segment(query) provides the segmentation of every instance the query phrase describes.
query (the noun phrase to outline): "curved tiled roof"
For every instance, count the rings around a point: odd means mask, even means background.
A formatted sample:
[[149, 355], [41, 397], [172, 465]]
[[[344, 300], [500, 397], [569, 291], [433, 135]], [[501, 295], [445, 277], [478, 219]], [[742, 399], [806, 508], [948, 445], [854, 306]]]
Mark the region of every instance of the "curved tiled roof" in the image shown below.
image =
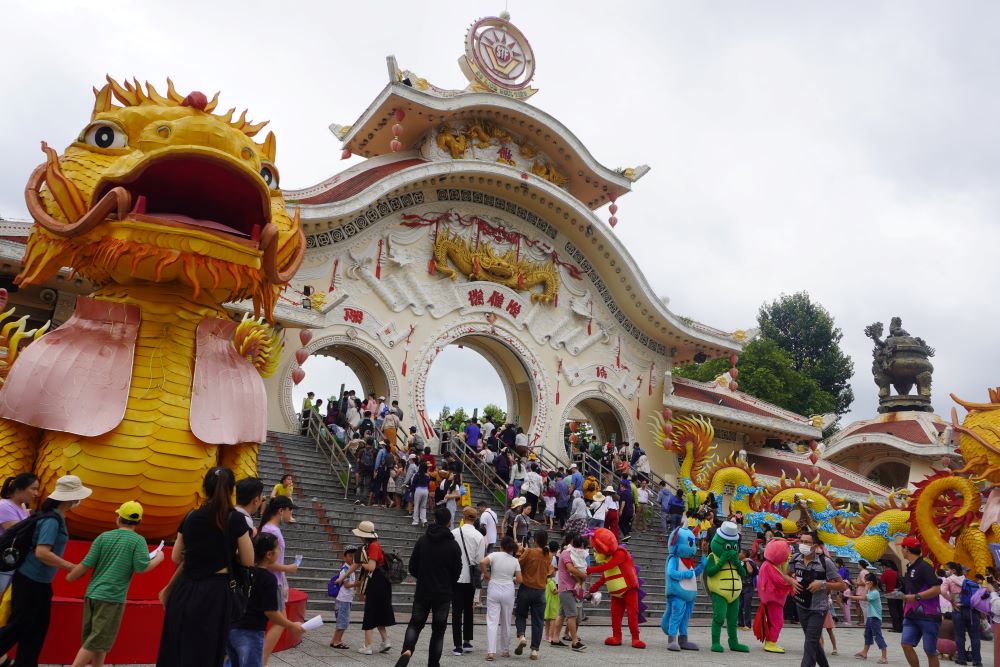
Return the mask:
[[357, 174], [340, 183], [336, 183], [320, 193], [297, 199], [293, 196], [288, 199], [289, 203], [306, 204], [327, 204], [347, 199], [361, 192], [382, 179], [394, 173], [416, 165], [423, 164], [426, 160], [419, 158], [412, 158], [378, 165]]

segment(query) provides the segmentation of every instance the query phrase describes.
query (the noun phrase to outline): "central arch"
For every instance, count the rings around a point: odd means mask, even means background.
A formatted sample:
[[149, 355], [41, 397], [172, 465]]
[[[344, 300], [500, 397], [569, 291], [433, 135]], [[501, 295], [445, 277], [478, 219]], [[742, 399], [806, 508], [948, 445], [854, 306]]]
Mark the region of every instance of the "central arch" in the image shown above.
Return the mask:
[[635, 425], [626, 406], [608, 392], [599, 390], [590, 390], [575, 395], [567, 403], [562, 415], [561, 424], [570, 421], [575, 412], [582, 413], [592, 425], [599, 442], [603, 443], [610, 439], [612, 433], [616, 434], [619, 445], [622, 441], [631, 443], [637, 440]]
[[548, 392], [543, 377], [542, 365], [532, 352], [514, 333], [503, 327], [488, 323], [466, 323], [447, 328], [434, 337], [421, 352], [414, 379], [413, 396], [420, 428], [427, 439], [437, 437], [427, 413], [426, 386], [429, 372], [438, 354], [449, 345], [462, 345], [480, 354], [493, 366], [501, 380], [507, 400], [507, 412], [510, 417], [516, 416], [532, 444], [537, 444], [537, 440], [545, 430], [548, 423]]

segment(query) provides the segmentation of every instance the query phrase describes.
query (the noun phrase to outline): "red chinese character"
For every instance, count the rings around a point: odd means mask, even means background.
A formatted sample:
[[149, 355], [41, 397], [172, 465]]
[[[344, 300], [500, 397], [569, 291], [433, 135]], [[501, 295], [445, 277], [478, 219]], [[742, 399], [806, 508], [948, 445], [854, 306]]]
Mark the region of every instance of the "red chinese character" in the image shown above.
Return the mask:
[[498, 150], [498, 161], [512, 166], [515, 164], [513, 158], [512, 152], [509, 148], [505, 146], [501, 146]]
[[468, 292], [468, 296], [469, 302], [471, 306], [480, 306], [484, 304], [484, 292], [480, 289], [473, 289]]
[[360, 324], [363, 322], [364, 312], [358, 309], [348, 308], [344, 308], [344, 320], [347, 322], [351, 322], [355, 324]]
[[513, 300], [507, 303], [506, 311], [514, 318], [518, 316], [521, 310], [521, 305]]
[[504, 303], [504, 298], [502, 294], [496, 291], [492, 291], [491, 295], [489, 296], [488, 301], [489, 305], [495, 308], [501, 308]]
[[596, 370], [596, 374], [597, 378], [603, 379], [607, 379], [607, 372], [604, 366], [598, 366]]

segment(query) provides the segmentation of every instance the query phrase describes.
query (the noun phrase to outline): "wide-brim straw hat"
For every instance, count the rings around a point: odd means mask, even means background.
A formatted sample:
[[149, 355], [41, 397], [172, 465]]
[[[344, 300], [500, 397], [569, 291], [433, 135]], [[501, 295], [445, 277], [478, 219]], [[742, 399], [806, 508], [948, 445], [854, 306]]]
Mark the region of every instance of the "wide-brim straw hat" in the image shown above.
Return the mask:
[[603, 490], [606, 492], [612, 493], [615, 492], [615, 488], [610, 485], [609, 485]]
[[62, 502], [67, 501], [77, 501], [82, 500], [88, 497], [92, 494], [92, 489], [85, 487], [79, 477], [72, 475], [66, 475], [61, 477], [57, 480], [55, 488], [48, 498], [54, 500]]
[[511, 509], [515, 509], [522, 506], [528, 502], [526, 498], [522, 496], [518, 496], [512, 500], [511, 505]]
[[599, 502], [603, 502], [606, 498], [601, 492], [597, 492], [592, 496], [593, 501]]
[[362, 538], [368, 538], [377, 539], [378, 535], [375, 531], [375, 526], [373, 522], [369, 521], [360, 521], [356, 529], [352, 529], [352, 533], [356, 536]]

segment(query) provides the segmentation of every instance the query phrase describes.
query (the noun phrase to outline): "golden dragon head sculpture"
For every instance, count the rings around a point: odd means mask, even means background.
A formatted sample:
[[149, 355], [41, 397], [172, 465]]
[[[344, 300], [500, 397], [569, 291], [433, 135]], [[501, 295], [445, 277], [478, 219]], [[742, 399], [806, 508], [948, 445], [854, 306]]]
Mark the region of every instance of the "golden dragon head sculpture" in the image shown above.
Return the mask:
[[42, 282], [67, 265], [98, 285], [180, 284], [192, 291], [194, 299], [207, 290], [218, 303], [251, 298], [257, 311], [270, 320], [279, 291], [295, 273], [304, 256], [305, 242], [297, 215], [290, 220], [278, 183], [278, 171], [274, 165], [276, 146], [272, 132], [259, 144], [253, 139], [266, 123], [253, 124], [246, 120], [246, 111], [234, 121], [234, 109], [222, 115], [214, 114], [219, 94], [209, 101], [203, 93], [178, 94], [169, 78], [166, 96], [136, 81], [120, 84], [109, 77], [105, 86], [94, 91], [96, 99], [90, 122], [61, 156], [43, 143], [46, 160], [31, 176], [25, 192], [28, 209], [35, 221], [18, 281], [22, 286]]

